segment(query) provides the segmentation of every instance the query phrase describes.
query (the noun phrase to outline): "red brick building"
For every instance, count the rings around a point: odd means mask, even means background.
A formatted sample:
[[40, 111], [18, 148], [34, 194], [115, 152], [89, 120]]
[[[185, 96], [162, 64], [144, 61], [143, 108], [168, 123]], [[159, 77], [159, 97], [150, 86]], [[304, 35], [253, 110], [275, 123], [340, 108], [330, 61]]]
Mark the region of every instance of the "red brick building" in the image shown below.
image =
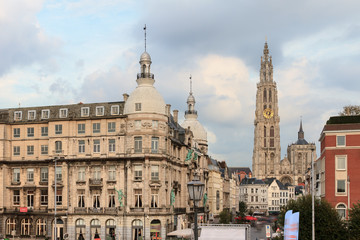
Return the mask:
[[316, 178], [318, 191], [319, 195], [329, 201], [332, 206], [337, 209], [338, 213], [346, 219], [348, 216], [348, 208], [351, 208], [353, 204], [360, 200], [360, 115], [356, 116], [342, 116], [330, 117], [323, 129], [319, 140], [321, 144], [320, 158], [316, 161]]

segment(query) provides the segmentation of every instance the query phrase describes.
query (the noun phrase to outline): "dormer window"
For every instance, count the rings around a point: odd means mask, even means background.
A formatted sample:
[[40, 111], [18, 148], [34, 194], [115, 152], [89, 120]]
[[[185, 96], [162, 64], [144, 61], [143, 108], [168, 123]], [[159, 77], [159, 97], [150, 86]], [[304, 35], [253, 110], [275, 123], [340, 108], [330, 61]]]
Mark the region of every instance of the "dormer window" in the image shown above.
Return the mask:
[[111, 115], [119, 115], [119, 105], [114, 105], [112, 106], [111, 107]]
[[41, 118], [44, 119], [49, 119], [50, 115], [50, 110], [48, 109], [44, 109], [46, 110], [42, 110], [41, 114]]
[[35, 120], [36, 116], [36, 110], [29, 110], [28, 113], [28, 120]]
[[68, 109], [67, 108], [63, 108], [59, 110], [59, 117], [62, 118], [66, 118], [68, 114]]
[[103, 116], [104, 114], [104, 106], [100, 106], [96, 107], [96, 116]]
[[135, 111], [141, 111], [141, 103], [135, 103]]
[[81, 110], [81, 117], [88, 117], [89, 115], [89, 107], [82, 107]]
[[17, 121], [22, 120], [22, 111], [15, 111], [14, 114], [14, 120]]

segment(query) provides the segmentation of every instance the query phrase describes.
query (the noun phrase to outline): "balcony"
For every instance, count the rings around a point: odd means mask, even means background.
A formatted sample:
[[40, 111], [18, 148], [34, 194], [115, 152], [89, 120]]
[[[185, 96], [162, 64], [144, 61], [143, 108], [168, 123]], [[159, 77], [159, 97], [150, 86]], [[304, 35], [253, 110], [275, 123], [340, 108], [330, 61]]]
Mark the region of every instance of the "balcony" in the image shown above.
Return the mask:
[[103, 184], [103, 180], [102, 178], [100, 179], [92, 178], [90, 179], [89, 180], [89, 185], [90, 189], [101, 189]]
[[78, 213], [83, 214], [87, 213], [87, 208], [83, 207], [74, 207], [74, 213]]
[[186, 208], [174, 208], [174, 213], [177, 214], [185, 214], [186, 212]]
[[144, 208], [142, 207], [134, 207], [129, 209], [131, 210], [129, 211], [134, 212], [144, 212]]
[[117, 212], [118, 208], [116, 207], [108, 207], [104, 208], [105, 212], [104, 210], [105, 214], [117, 214]]
[[88, 213], [93, 214], [99, 214], [104, 213], [104, 208], [100, 207], [101, 208], [97, 208], [91, 207], [92, 208], [88, 208]]
[[154, 74], [150, 73], [138, 73], [137, 75], [137, 79], [142, 78], [149, 78], [154, 79]]
[[48, 180], [41, 180], [39, 183], [39, 185], [48, 185]]
[[13, 181], [12, 180], [11, 185], [20, 185], [22, 183], [19, 181]]

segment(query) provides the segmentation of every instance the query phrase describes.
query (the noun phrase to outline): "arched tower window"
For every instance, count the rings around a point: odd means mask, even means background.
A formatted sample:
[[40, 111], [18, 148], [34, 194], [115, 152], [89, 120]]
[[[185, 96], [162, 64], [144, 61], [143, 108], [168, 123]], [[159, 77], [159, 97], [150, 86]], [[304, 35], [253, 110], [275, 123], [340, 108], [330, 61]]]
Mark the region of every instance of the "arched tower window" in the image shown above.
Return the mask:
[[264, 126], [264, 147], [266, 147], [266, 126]]
[[263, 102], [267, 102], [267, 94], [266, 89], [264, 89], [263, 96]]
[[270, 129], [270, 147], [274, 147], [274, 128], [273, 125]]
[[142, 72], [145, 76], [146, 70], [146, 65], [144, 63], [142, 66]]
[[341, 219], [345, 219], [346, 215], [346, 205], [341, 203], [337, 205], [336, 208], [337, 211]]
[[269, 102], [273, 101], [272, 100], [272, 92], [270, 88], [269, 93]]

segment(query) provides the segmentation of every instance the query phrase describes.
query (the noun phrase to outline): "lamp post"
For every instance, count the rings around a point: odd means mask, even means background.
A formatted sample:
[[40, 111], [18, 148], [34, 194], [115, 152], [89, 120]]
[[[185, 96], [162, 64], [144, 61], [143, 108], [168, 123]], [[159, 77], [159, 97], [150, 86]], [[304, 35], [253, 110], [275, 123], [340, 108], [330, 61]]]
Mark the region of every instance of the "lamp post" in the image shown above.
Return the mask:
[[57, 227], [56, 210], [56, 202], [57, 204], [56, 200], [57, 188], [57, 184], [56, 167], [57, 159], [55, 156], [54, 161], [55, 165], [54, 170], [54, 186], [55, 184], [54, 189], [54, 228], [55, 226], [54, 233], [54, 240], [57, 240]]
[[203, 183], [199, 180], [199, 177], [195, 172], [193, 180], [191, 181], [187, 184], [189, 193], [189, 197], [194, 203], [194, 239], [197, 240], [198, 240], [198, 235], [197, 216], [197, 209], [198, 203], [202, 198], [202, 197], [204, 190], [205, 184]]

